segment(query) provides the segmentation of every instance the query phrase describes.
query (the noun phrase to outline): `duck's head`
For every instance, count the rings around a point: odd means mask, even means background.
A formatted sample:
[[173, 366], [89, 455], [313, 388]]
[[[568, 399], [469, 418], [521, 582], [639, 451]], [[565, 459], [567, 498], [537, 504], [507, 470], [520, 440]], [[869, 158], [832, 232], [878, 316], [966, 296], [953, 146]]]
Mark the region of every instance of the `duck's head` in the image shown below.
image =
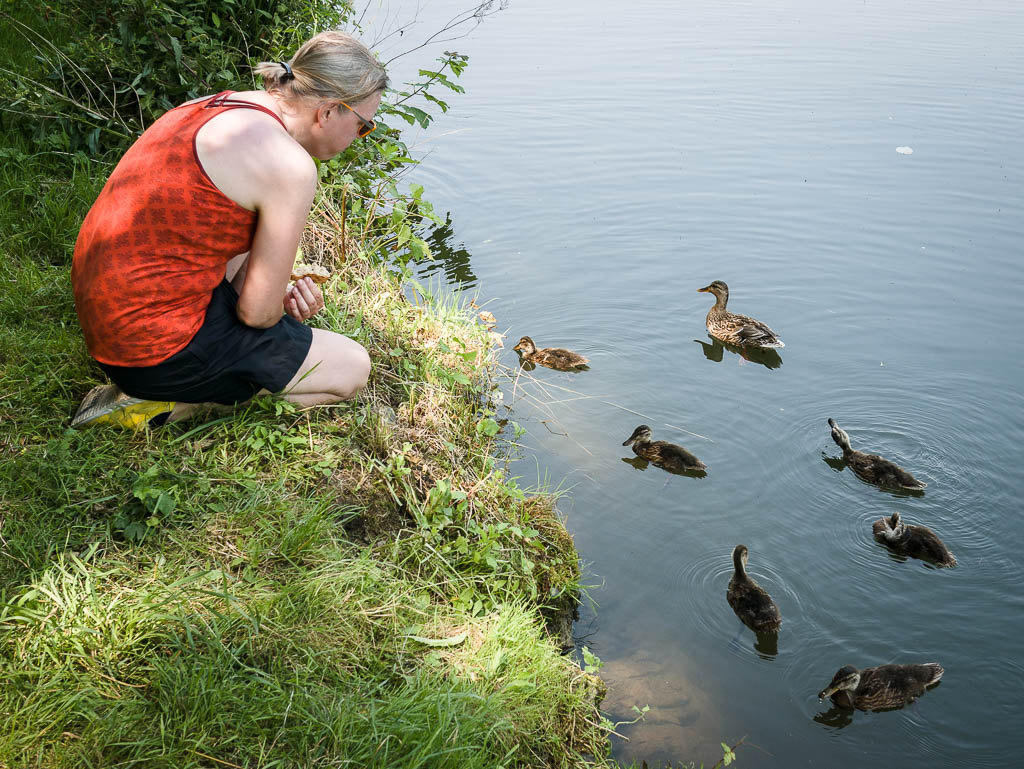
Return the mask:
[[727, 300], [729, 295], [729, 290], [727, 284], [720, 280], [715, 280], [707, 286], [696, 291], [701, 292], [711, 293], [719, 300]]
[[535, 344], [529, 336], [523, 336], [514, 347], [513, 349], [520, 352], [525, 356], [529, 356], [536, 352], [537, 349]]
[[831, 418], [829, 418], [828, 423], [831, 429], [831, 435], [836, 444], [845, 451], [850, 449], [850, 442], [848, 434]]
[[651, 428], [646, 425], [639, 425], [634, 431], [630, 437], [621, 444], [624, 446], [628, 446], [637, 441], [645, 441], [649, 439], [651, 435]]
[[893, 512], [889, 518], [884, 517], [876, 521], [872, 525], [873, 536], [889, 541], [898, 540], [903, 533], [903, 529], [898, 512]]
[[747, 546], [740, 544], [734, 548], [733, 557], [734, 565], [738, 571], [742, 572], [745, 570], [749, 555]]
[[841, 690], [855, 690], [859, 684], [861, 676], [860, 672], [852, 666], [847, 665], [837, 671], [829, 685], [818, 694], [820, 699], [824, 699]]

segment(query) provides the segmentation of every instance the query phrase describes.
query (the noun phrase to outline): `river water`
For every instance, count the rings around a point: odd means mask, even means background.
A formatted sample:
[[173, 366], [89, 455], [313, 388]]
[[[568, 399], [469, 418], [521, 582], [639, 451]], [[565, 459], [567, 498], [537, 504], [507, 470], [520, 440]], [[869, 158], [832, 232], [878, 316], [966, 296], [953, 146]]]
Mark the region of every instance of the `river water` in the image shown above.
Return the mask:
[[[643, 722], [619, 725], [618, 758], [715, 763], [723, 742], [747, 741], [737, 752], [742, 767], [992, 767], [1013, 765], [1024, 752], [1016, 698], [1024, 681], [1024, 580], [1021, 575], [1024, 418], [1020, 249], [1024, 195], [1024, 6], [1016, 0], [964, 1], [712, 0], [609, 2], [514, 0], [464, 38], [442, 45], [471, 55], [460, 95], [427, 132], [409, 137], [423, 163], [409, 174], [451, 223], [432, 237], [440, 261], [421, 270], [424, 279], [474, 295], [508, 336], [500, 359], [515, 372], [514, 341], [527, 333], [541, 346], [565, 346], [591, 358], [590, 369], [574, 375], [539, 368], [504, 383], [504, 400], [526, 432], [514, 469], [524, 484], [557, 488], [592, 588], [575, 629], [579, 640], [602, 659], [610, 693], [604, 706], [612, 721], [633, 719], [632, 706], [651, 706]], [[816, 696], [840, 666], [930, 661], [944, 665], [945, 678], [912, 707], [877, 714], [836, 712]], [[732, 309], [765, 320], [786, 342], [777, 360], [749, 360], [711, 343], [703, 324], [712, 297], [695, 290], [718, 278], [729, 283]], [[749, 546], [751, 574], [775, 597], [784, 618], [775, 646], [739, 626], [725, 599], [734, 545]], [[855, 447], [890, 456], [930, 485], [922, 497], [891, 494], [863, 483], [840, 463], [826, 421], [830, 416], [848, 431]], [[871, 538], [871, 522], [893, 511], [936, 530], [960, 561], [953, 570], [895, 557]], [[656, 438], [682, 443], [710, 466], [706, 478], [681, 477], [636, 462], [621, 444], [639, 423], [650, 424]], [[454, 15], [455, 3], [421, 8], [421, 29]], [[395, 75], [424, 60], [413, 54], [394, 63]]]

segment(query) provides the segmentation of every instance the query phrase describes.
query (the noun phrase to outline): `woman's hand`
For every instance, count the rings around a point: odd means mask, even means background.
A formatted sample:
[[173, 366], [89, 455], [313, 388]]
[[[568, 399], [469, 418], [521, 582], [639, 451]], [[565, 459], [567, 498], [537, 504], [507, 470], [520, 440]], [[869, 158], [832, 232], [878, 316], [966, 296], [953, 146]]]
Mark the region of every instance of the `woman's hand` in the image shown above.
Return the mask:
[[324, 301], [322, 293], [317, 284], [308, 277], [304, 277], [295, 282], [295, 284], [289, 287], [284, 298], [284, 309], [287, 314], [301, 322], [307, 320], [324, 307]]

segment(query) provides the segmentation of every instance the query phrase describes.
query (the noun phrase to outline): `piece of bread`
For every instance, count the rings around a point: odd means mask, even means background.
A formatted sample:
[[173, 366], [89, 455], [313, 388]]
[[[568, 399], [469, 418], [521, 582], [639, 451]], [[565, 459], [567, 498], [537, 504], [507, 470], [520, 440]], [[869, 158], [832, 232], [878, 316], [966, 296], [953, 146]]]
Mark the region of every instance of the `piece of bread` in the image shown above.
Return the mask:
[[293, 266], [290, 280], [295, 281], [307, 276], [317, 284], [324, 284], [329, 280], [330, 274], [326, 268], [318, 265], [297, 264]]

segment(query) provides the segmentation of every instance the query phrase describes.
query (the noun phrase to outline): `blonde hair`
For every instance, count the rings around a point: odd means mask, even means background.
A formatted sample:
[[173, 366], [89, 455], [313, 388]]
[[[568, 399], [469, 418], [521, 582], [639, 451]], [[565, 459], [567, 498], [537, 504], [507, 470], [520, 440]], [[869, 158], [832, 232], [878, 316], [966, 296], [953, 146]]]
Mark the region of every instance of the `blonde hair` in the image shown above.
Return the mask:
[[260, 62], [252, 70], [263, 78], [265, 90], [289, 99], [334, 99], [352, 103], [357, 103], [387, 88], [388, 80], [384, 67], [364, 45], [351, 35], [337, 31], [325, 31], [316, 35], [301, 46], [288, 62]]

